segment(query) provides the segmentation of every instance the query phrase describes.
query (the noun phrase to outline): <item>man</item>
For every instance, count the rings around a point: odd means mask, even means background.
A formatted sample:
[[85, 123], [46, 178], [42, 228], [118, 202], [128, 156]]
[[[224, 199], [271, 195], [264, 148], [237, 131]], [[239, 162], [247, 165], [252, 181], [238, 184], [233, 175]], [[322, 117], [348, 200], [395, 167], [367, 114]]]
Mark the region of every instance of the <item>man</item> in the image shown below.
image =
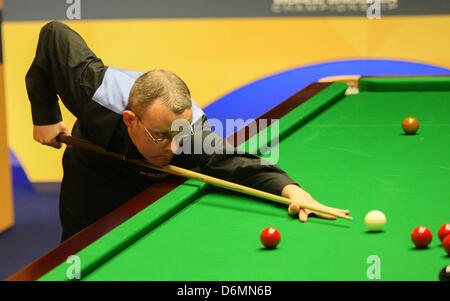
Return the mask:
[[[251, 154], [205, 154], [174, 154], [184, 140], [174, 143], [175, 136], [194, 136], [203, 139], [212, 133], [206, 117], [200, 107], [191, 99], [189, 89], [179, 77], [169, 71], [158, 69], [144, 73], [105, 66], [88, 47], [80, 36], [66, 25], [55, 21], [47, 24], [41, 30], [35, 58], [26, 76], [26, 85], [31, 105], [34, 128], [34, 140], [59, 149], [62, 145], [56, 141], [57, 134], [61, 133], [91, 141], [109, 151], [122, 154], [124, 158], [145, 160], [159, 166], [171, 164], [186, 168], [199, 170], [199, 172], [258, 189], [305, 202], [345, 214], [350, 211], [327, 207], [317, 202], [282, 170], [274, 165], [262, 164], [261, 158]], [[63, 230], [62, 241], [77, 233], [145, 189], [155, 181], [160, 181], [164, 174], [155, 170], [135, 166], [123, 161], [104, 156], [75, 147], [67, 147], [63, 159], [64, 176], [61, 184], [60, 203], [60, 218]], [[57, 95], [77, 119], [71, 133], [62, 121]], [[176, 120], [186, 120], [192, 127], [190, 132], [172, 132], [172, 123]], [[311, 211], [292, 205], [288, 208], [290, 214], [298, 214], [301, 221], [305, 223]], [[324, 218], [336, 219], [330, 215], [314, 213]], [[193, 131], [199, 124], [201, 129], [199, 133]], [[229, 146], [221, 139], [224, 148]]]

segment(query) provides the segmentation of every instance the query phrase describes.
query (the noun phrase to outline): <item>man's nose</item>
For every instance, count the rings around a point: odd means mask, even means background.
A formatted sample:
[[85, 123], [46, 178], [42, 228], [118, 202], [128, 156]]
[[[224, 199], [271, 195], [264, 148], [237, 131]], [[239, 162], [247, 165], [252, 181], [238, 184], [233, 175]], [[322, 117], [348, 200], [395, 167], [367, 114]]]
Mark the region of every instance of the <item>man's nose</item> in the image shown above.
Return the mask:
[[164, 150], [168, 152], [175, 153], [179, 147], [179, 146], [177, 143], [173, 143], [173, 140], [169, 140], [171, 141], [164, 146]]

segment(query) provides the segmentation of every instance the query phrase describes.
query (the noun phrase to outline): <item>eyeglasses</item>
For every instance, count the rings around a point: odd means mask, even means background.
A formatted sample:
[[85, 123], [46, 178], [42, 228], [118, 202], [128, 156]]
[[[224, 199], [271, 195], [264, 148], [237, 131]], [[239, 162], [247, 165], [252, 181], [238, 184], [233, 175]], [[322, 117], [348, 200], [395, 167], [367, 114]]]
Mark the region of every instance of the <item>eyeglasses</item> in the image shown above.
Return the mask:
[[[149, 137], [157, 144], [164, 144], [172, 140], [176, 135], [172, 137], [170, 137], [154, 138], [153, 136], [145, 126], [142, 121], [140, 117], [135, 113], [140, 123], [141, 123]], [[180, 143], [182, 142], [183, 138], [191, 136], [195, 135], [194, 134], [191, 124], [190, 126], [190, 132], [186, 132], [178, 137]]]

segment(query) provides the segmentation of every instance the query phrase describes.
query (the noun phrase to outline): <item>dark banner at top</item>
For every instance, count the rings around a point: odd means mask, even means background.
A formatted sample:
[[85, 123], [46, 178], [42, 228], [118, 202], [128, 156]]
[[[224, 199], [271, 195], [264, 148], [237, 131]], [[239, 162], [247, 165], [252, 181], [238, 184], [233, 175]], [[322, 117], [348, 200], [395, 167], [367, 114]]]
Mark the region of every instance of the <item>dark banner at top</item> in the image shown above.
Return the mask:
[[232, 18], [255, 17], [334, 16], [359, 16], [371, 18], [380, 18], [384, 16], [403, 15], [417, 15], [450, 14], [450, 0], [315, 0], [182, 0], [35, 0], [4, 0], [4, 21], [13, 21], [41, 20], [60, 19], [129, 19], [176, 18]]

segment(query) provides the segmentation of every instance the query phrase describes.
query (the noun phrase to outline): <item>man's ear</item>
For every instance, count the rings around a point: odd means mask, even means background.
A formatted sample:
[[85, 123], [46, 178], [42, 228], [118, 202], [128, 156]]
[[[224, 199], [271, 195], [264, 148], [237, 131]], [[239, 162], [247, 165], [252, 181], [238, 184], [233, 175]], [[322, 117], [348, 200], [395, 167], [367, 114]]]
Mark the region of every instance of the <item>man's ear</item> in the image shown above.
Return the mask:
[[123, 120], [126, 126], [131, 129], [135, 127], [138, 120], [136, 115], [130, 110], [125, 110], [123, 113]]

